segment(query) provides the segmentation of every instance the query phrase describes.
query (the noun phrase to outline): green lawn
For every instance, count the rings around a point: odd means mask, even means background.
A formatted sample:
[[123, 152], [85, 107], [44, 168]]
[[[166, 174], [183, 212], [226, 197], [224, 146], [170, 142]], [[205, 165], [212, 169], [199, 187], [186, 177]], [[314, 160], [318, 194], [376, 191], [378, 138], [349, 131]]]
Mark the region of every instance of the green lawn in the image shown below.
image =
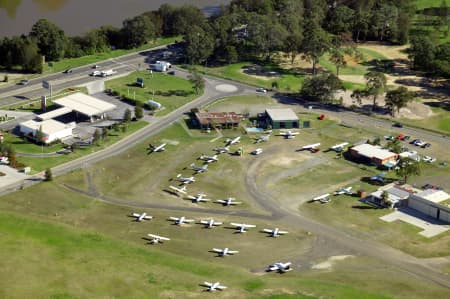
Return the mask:
[[401, 118], [399, 121], [408, 125], [425, 129], [430, 129], [448, 134], [450, 134], [450, 112], [443, 108], [432, 107], [433, 115], [432, 117], [428, 117], [423, 119], [413, 120], [405, 118]]
[[[110, 131], [109, 135], [105, 141], [100, 141], [99, 145], [95, 145], [88, 147], [82, 147], [69, 154], [55, 157], [17, 157], [18, 162], [23, 164], [32, 168], [32, 173], [36, 173], [55, 166], [78, 158], [91, 153], [101, 150], [118, 141], [124, 137], [146, 126], [149, 123], [142, 121], [130, 122], [127, 131], [124, 133], [117, 133], [113, 131]], [[21, 142], [21, 139], [17, 138], [10, 139], [15, 142], [15, 147], [18, 152], [33, 153], [39, 153], [42, 151], [42, 147], [35, 144]], [[43, 147], [45, 152], [53, 152], [63, 147], [60, 145], [55, 145], [47, 148]]]
[[[118, 92], [122, 95], [143, 103], [147, 102], [148, 100], [152, 99], [162, 104], [165, 109], [158, 111], [157, 115], [161, 116], [169, 113], [177, 108], [182, 106], [200, 96], [194, 92], [192, 83], [184, 79], [163, 73], [155, 72], [151, 75], [148, 71], [137, 71], [125, 77], [110, 80], [105, 82], [105, 88], [110, 88], [114, 91]], [[144, 79], [144, 89], [135, 85], [137, 77]]]
[[176, 40], [180, 40], [180, 37], [176, 36], [178, 37], [159, 38], [152, 42], [146, 44], [138, 48], [128, 49], [122, 49], [112, 50], [108, 52], [100, 53], [92, 55], [83, 56], [78, 58], [68, 58], [55, 62], [51, 62], [52, 66], [49, 66], [49, 64], [44, 64], [44, 74], [52, 73], [56, 72], [60, 72], [70, 68], [74, 68], [94, 63], [124, 55], [135, 52], [142, 51], [153, 48], [159, 46], [172, 43]]
[[[442, 0], [415, 0], [414, 3], [415, 4], [417, 9], [421, 9], [431, 7], [440, 7]], [[447, 5], [450, 5], [450, 2], [448, 1], [447, 0]]]

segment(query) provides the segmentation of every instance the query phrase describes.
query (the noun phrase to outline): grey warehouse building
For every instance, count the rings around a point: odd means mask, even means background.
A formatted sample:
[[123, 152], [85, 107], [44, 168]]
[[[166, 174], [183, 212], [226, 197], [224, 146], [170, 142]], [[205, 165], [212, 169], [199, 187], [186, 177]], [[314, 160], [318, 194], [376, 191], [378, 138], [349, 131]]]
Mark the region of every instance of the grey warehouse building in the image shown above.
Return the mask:
[[299, 128], [299, 118], [292, 109], [265, 109], [266, 119], [266, 123], [272, 127], [272, 129], [286, 129]]

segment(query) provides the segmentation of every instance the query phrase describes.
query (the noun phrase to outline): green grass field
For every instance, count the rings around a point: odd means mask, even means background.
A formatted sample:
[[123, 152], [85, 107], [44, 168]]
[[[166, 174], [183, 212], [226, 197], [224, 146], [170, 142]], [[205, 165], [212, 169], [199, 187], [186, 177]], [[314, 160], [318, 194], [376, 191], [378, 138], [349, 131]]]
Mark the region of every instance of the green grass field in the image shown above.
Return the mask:
[[428, 117], [424, 119], [415, 120], [404, 118], [400, 119], [401, 122], [412, 126], [421, 128], [426, 129], [431, 129], [436, 131], [440, 131], [447, 134], [450, 134], [450, 122], [449, 111], [443, 108], [432, 107], [433, 114], [434, 113], [432, 117]]
[[[415, 0], [414, 3], [415, 4], [417, 9], [421, 9], [431, 7], [440, 7], [442, 0]], [[450, 4], [447, 0], [447, 5], [450, 5]]]
[[[152, 99], [162, 104], [166, 108], [156, 113], [159, 116], [165, 115], [191, 101], [199, 96], [194, 92], [192, 83], [181, 78], [169, 75], [164, 73], [154, 72], [151, 74], [147, 71], [137, 71], [127, 76], [110, 80], [105, 82], [105, 88], [110, 88], [114, 91], [118, 92], [122, 95], [138, 101], [144, 103]], [[141, 78], [144, 79], [144, 89], [135, 85], [137, 78]]]

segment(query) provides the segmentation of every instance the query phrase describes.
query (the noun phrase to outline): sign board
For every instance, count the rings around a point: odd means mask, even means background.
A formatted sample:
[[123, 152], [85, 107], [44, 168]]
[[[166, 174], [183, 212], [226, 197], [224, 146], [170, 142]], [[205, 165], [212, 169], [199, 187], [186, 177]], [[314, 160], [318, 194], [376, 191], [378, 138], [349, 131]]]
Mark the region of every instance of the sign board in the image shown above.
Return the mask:
[[48, 89], [52, 88], [51, 87], [51, 86], [50, 82], [46, 81], [43, 81], [42, 83], [42, 87]]
[[310, 121], [303, 121], [303, 128], [310, 128]]

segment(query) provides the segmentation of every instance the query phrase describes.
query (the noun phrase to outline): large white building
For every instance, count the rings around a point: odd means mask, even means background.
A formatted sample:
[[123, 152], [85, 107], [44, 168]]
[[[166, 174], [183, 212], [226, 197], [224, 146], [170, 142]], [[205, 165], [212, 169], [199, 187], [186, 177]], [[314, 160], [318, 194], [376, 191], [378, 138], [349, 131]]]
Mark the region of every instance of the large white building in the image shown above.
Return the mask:
[[52, 119], [41, 121], [30, 120], [20, 124], [20, 131], [22, 134], [31, 138], [36, 138], [36, 134], [41, 129], [43, 136], [42, 142], [48, 144], [54, 141], [63, 139], [72, 136], [72, 131], [75, 126], [75, 123], [70, 124], [66, 124], [56, 121]]

